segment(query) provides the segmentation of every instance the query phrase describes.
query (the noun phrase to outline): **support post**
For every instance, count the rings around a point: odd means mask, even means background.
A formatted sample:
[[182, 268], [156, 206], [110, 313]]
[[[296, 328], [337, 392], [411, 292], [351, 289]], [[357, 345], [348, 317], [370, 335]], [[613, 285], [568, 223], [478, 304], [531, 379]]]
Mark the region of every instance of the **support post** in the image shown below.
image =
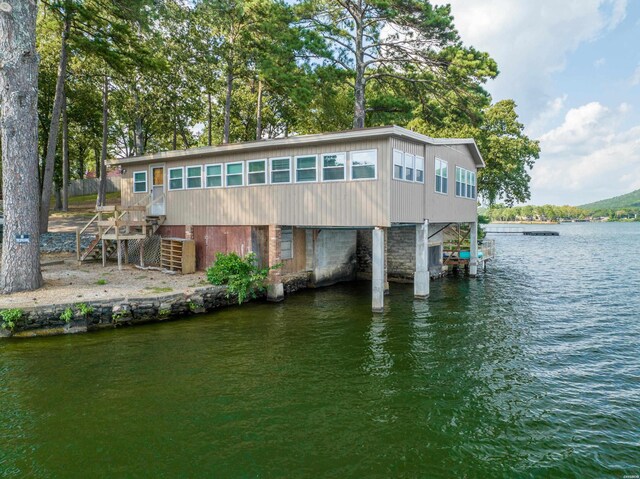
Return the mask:
[[[281, 259], [281, 228], [277, 225], [268, 225], [268, 264], [270, 267], [279, 264]], [[267, 287], [267, 300], [273, 302], [278, 302], [284, 300], [284, 286], [282, 282], [280, 269], [276, 269], [269, 272], [269, 283]]]
[[117, 246], [117, 254], [118, 270], [121, 271], [122, 269], [122, 244], [121, 246], [122, 241], [119, 239], [116, 240]]
[[384, 230], [376, 226], [372, 233], [372, 312], [383, 312], [384, 304], [385, 276], [385, 251]]
[[125, 264], [129, 264], [129, 240], [124, 240], [124, 262]]
[[106, 249], [107, 251], [106, 245], [106, 241], [102, 235], [102, 264], [104, 268], [106, 265]]
[[143, 239], [144, 240], [140, 240], [139, 255], [139, 262], [141, 267], [144, 268], [144, 246], [145, 240]]
[[428, 252], [429, 230], [429, 225], [428, 220], [425, 220], [423, 224], [416, 226], [416, 262], [414, 280], [414, 296], [417, 298], [427, 298], [430, 293], [430, 280], [428, 264], [429, 258]]
[[477, 221], [470, 224], [470, 250], [469, 271], [469, 275], [476, 278], [478, 269], [478, 229], [478, 225]]
[[77, 261], [80, 262], [81, 254], [81, 242], [80, 227], [76, 227], [76, 253]]

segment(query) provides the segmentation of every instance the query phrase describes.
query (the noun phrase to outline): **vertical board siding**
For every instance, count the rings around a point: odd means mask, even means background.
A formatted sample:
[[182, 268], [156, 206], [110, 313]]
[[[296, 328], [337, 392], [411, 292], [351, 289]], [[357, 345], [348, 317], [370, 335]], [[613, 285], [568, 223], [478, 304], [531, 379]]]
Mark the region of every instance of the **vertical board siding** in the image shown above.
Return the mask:
[[[420, 156], [425, 157], [425, 184], [391, 180], [391, 223], [419, 223], [427, 219], [431, 222], [464, 222], [475, 221], [477, 216], [477, 200], [455, 197], [455, 172], [457, 166], [476, 172], [476, 166], [467, 146], [463, 145], [435, 145], [410, 142], [393, 138], [391, 142], [392, 148]], [[435, 193], [435, 161], [436, 157], [448, 162], [448, 194]], [[392, 175], [392, 164], [388, 173]]]
[[[291, 156], [291, 178], [295, 175], [295, 156], [377, 149], [378, 179], [374, 180], [300, 183], [170, 191], [166, 191], [166, 225], [259, 225], [272, 224], [306, 226], [372, 226], [388, 224], [389, 189], [385, 187], [389, 180], [385, 178], [391, 160], [389, 154], [389, 139], [373, 139], [314, 146], [280, 148], [263, 152], [242, 152], [229, 155], [218, 155], [214, 157], [166, 162], [166, 168], [175, 167]], [[123, 178], [122, 205], [131, 205], [142, 199], [145, 195], [132, 193], [132, 172], [148, 168], [148, 164], [129, 166]], [[321, 177], [322, 171], [319, 157], [317, 174]], [[345, 176], [349, 177], [348, 167]]]

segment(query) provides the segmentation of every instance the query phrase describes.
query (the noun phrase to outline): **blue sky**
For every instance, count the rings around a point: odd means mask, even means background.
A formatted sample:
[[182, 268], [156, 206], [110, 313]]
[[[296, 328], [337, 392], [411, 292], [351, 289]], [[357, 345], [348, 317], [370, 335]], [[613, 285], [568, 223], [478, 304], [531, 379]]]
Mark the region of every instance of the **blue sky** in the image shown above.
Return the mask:
[[486, 86], [495, 101], [511, 97], [518, 105], [518, 112], [529, 136], [541, 141], [542, 153], [532, 172], [531, 204], [551, 203], [576, 205], [626, 193], [640, 188], [640, 0], [448, 0], [464, 43], [489, 52], [498, 63], [501, 75]]

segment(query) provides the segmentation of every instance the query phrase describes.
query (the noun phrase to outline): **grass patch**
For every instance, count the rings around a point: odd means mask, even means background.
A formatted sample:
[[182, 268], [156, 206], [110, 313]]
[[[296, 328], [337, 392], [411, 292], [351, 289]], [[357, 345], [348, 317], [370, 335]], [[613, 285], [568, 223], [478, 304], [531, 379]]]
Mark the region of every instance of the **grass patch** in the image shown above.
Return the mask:
[[98, 285], [105, 285], [107, 284], [107, 280], [103, 279], [99, 279], [96, 283]]

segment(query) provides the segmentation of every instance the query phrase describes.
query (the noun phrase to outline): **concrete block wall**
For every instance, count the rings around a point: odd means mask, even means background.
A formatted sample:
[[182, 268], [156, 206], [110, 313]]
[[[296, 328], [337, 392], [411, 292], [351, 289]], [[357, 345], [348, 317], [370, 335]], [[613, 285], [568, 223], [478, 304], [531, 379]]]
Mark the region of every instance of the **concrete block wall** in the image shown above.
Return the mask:
[[330, 285], [343, 281], [350, 281], [356, 279], [356, 271], [357, 259], [356, 255], [357, 239], [357, 230], [307, 230], [307, 259], [311, 255], [311, 260], [307, 262], [307, 268], [311, 270], [311, 284], [317, 287]]

